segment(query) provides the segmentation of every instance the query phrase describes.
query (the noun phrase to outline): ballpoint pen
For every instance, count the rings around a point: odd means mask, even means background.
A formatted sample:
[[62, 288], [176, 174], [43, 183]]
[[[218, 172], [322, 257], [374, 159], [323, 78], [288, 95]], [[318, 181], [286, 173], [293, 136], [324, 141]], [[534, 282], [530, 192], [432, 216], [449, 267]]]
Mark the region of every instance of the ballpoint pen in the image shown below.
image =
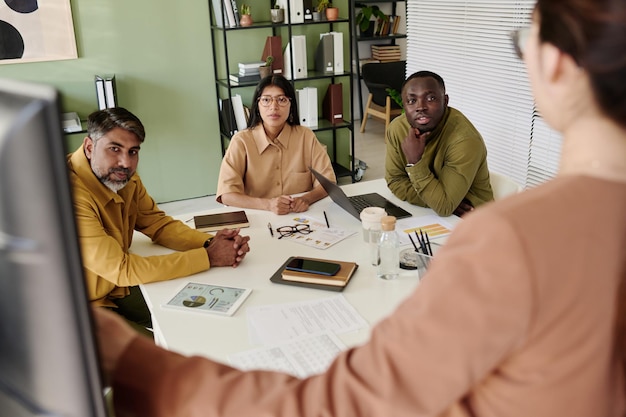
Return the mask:
[[327, 227], [327, 228], [331, 227], [329, 225], [329, 223], [326, 212], [324, 210], [323, 212], [324, 216]]
[[430, 256], [433, 256], [433, 254], [431, 246], [427, 232], [424, 233], [427, 248]]
[[[427, 249], [425, 243], [420, 236], [416, 230], [415, 233], [415, 234], [418, 241], [419, 242], [422, 253], [427, 255]], [[420, 231], [421, 233], [421, 228]]]
[[409, 232], [408, 236], [416, 252], [419, 252], [419, 250], [413, 239], [410, 234]]
[[274, 237], [273, 229], [272, 228], [271, 223], [268, 222], [267, 226], [268, 226], [269, 231], [272, 237]]

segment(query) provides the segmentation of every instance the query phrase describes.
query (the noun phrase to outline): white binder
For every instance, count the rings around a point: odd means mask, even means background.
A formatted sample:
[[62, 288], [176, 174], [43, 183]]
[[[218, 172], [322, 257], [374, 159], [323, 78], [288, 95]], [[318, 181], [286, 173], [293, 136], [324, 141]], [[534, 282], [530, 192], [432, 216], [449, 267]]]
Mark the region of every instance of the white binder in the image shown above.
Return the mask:
[[[306, 47], [306, 35], [294, 35], [286, 46], [284, 54], [284, 76], [288, 79], [299, 79], [308, 77]], [[292, 64], [293, 66], [294, 74], [291, 73], [292, 69]], [[293, 59], [291, 58], [293, 53]]]
[[[288, 18], [291, 23], [304, 23], [304, 9], [303, 0], [276, 0], [276, 5], [285, 10], [285, 13], [288, 13], [288, 9], [289, 11]], [[289, 1], [289, 9], [287, 4]]]
[[247, 128], [247, 122], [244, 108], [241, 96], [238, 94], [236, 94], [231, 97], [231, 101], [235, 118], [238, 132], [244, 130]]
[[317, 88], [313, 87], [306, 87], [296, 91], [297, 105], [298, 103], [299, 120], [301, 125], [314, 129], [318, 127], [318, 113]]
[[344, 64], [343, 41], [343, 32], [338, 32], [332, 31], [334, 32], [329, 32], [333, 35], [334, 45], [334, 74], [342, 74], [344, 71]]

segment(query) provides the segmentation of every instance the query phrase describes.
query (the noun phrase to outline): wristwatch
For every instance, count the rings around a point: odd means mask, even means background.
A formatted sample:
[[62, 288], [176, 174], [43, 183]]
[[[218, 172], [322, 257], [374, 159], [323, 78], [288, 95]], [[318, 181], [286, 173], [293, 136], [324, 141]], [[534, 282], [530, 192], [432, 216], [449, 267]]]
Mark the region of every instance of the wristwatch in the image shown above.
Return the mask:
[[204, 242], [203, 247], [204, 248], [208, 248], [208, 247], [210, 243], [213, 238], [214, 237], [212, 237], [208, 239]]

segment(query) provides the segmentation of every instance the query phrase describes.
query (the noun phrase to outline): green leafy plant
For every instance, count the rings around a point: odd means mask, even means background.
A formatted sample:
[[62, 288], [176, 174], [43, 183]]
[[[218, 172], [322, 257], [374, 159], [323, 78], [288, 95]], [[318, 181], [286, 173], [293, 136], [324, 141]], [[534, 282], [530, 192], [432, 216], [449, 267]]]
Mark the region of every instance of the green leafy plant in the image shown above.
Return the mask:
[[385, 91], [387, 92], [389, 96], [393, 99], [396, 104], [403, 108], [403, 104], [401, 94], [395, 89], [391, 88], [387, 88]]
[[355, 18], [355, 22], [360, 28], [361, 32], [365, 32], [369, 29], [371, 22], [371, 17], [373, 16], [379, 19], [383, 19], [384, 21], [388, 21], [388, 16], [380, 10], [380, 8], [376, 5], [369, 6], [365, 4], [361, 3], [356, 3], [355, 6], [360, 8], [359, 12]]
[[281, 8], [279, 4], [277, 4], [276, 0], [273, 0], [272, 3], [273, 4], [272, 8], [275, 9], [279, 9]]
[[328, 8], [332, 7], [332, 3], [328, 0], [320, 0], [317, 5], [317, 10], [320, 14], [321, 13]]
[[268, 55], [265, 62], [265, 66], [270, 68], [274, 60], [273, 56], [269, 55]]
[[241, 5], [241, 9], [240, 11], [242, 15], [249, 15], [251, 14], [251, 10], [250, 5], [244, 4]]

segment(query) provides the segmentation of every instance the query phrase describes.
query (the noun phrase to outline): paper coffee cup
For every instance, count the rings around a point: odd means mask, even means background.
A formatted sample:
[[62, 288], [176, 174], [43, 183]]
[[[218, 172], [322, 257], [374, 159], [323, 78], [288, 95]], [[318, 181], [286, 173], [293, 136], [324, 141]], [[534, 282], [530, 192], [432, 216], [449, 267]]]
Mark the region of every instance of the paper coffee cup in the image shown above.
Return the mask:
[[362, 222], [363, 230], [363, 236], [365, 242], [370, 243], [370, 230], [381, 231], [381, 219], [388, 214], [386, 212], [383, 208], [377, 207], [367, 207], [361, 211], [360, 216]]

